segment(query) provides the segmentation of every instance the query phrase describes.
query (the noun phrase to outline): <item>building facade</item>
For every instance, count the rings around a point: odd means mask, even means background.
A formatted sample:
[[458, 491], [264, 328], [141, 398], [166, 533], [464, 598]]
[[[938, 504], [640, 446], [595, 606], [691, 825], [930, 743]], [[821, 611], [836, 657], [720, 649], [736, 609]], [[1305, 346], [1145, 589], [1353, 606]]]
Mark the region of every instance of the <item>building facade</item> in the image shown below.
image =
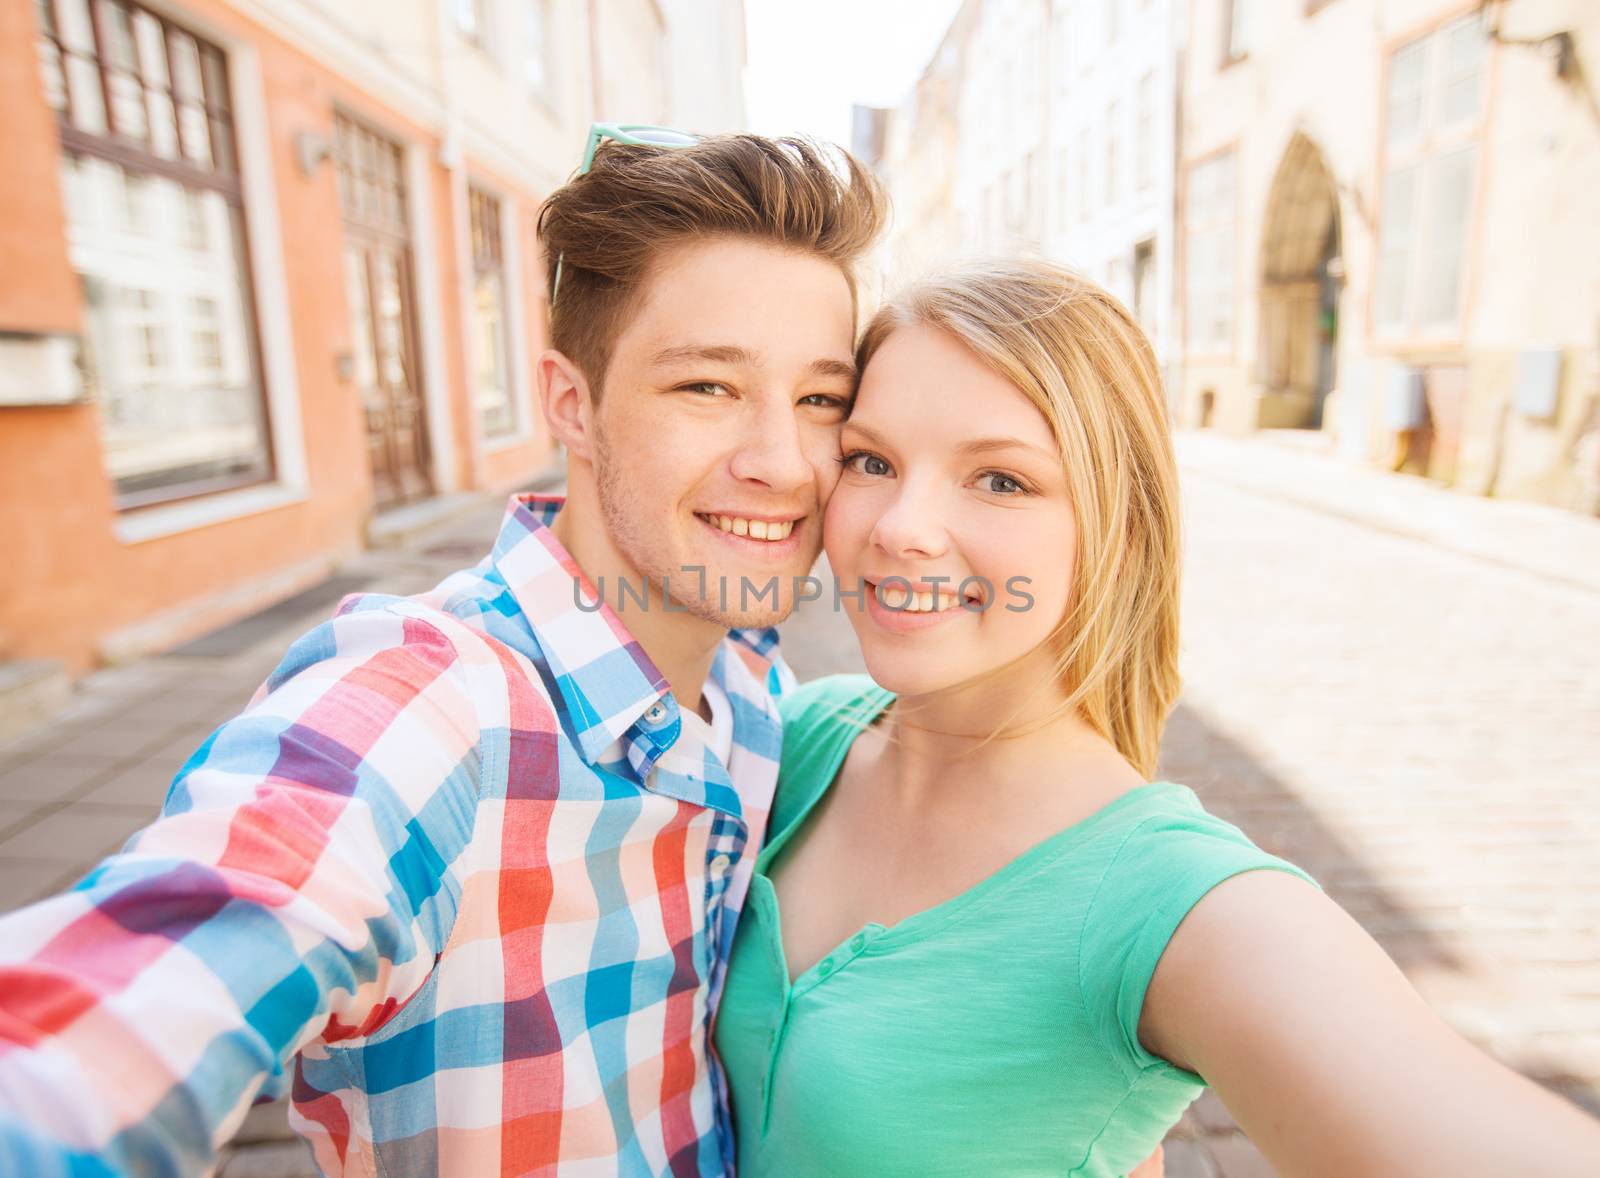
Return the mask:
[[906, 103], [890, 115], [883, 169], [897, 209], [891, 266], [908, 271], [967, 254], [1037, 254], [1060, 260], [1105, 285], [1136, 313], [1163, 359], [1169, 359], [1173, 299], [1176, 90], [1183, 12], [1180, 0], [968, 0]]
[[1600, 181], [1600, 7], [1580, 0], [1320, 0], [1270, 5], [1248, 0], [1193, 0], [1183, 77], [1181, 193], [1183, 360], [1179, 420], [1233, 430], [1275, 427], [1322, 429], [1348, 457], [1434, 478], [1468, 490], [1597, 510], [1600, 481], [1600, 227], [1592, 195]]
[[9, 555], [0, 602], [0, 658], [60, 660], [77, 673], [100, 661], [169, 646], [319, 580], [396, 512], [424, 513], [457, 496], [521, 486], [555, 458], [532, 388], [533, 365], [546, 340], [543, 266], [534, 227], [540, 202], [577, 163], [591, 120], [666, 122], [715, 131], [743, 126], [744, 31], [740, 0], [365, 0], [279, 4], [256, 0], [21, 0], [0, 7], [0, 99], [8, 113], [7, 160], [0, 187], [0, 534]]
[[1047, 157], [1051, 194], [1045, 228], [1045, 249], [1104, 284], [1135, 313], [1163, 362], [1170, 362], [1175, 248], [1172, 239], [1175, 180], [1176, 86], [1183, 13], [1179, 0], [1057, 0], [1053, 5]]

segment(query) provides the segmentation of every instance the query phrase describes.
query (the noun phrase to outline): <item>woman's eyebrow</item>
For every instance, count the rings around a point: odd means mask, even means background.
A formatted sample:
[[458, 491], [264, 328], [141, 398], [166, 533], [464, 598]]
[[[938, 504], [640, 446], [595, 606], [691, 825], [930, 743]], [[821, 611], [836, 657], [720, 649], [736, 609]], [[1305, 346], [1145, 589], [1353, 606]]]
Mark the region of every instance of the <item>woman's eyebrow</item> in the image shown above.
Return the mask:
[[963, 454], [982, 453], [1002, 449], [1021, 448], [1029, 450], [1053, 461], [1057, 455], [1042, 447], [1015, 437], [996, 437], [969, 441], [958, 447], [958, 452]]
[[[1049, 450], [1015, 437], [993, 437], [968, 441], [957, 447], [957, 453], [964, 455], [983, 453], [999, 450], [1017, 448], [1029, 450], [1050, 461], [1057, 461], [1057, 455]], [[863, 436], [865, 440], [880, 446], [887, 444], [884, 436], [877, 431], [853, 419], [846, 419], [846, 429]]]
[[853, 419], [847, 418], [845, 424], [845, 428], [863, 436], [865, 440], [873, 444], [882, 446], [886, 443], [886, 439], [876, 431], [864, 425]]

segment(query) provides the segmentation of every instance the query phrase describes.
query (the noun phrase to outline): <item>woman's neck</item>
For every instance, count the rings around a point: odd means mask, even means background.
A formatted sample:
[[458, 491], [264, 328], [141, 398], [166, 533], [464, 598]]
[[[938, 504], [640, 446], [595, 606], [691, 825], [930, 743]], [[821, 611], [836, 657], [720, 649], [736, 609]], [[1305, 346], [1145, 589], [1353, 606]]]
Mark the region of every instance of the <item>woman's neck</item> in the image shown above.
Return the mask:
[[[1007, 781], [1035, 779], [1043, 772], [1123, 761], [1111, 744], [1074, 710], [1061, 711], [1066, 698], [1046, 668], [1022, 667], [1002, 677], [921, 695], [899, 695], [890, 713], [876, 771], [906, 803], [915, 805], [977, 781], [991, 787]], [[999, 728], [1011, 733], [1019, 728], [1032, 730], [985, 740]]]

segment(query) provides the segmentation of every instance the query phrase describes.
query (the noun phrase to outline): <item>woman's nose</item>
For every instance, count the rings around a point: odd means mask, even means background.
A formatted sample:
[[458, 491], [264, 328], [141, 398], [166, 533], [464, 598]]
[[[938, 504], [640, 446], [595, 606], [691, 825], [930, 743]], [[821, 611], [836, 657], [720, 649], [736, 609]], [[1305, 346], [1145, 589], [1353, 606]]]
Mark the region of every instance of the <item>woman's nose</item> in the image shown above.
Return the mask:
[[945, 522], [938, 495], [930, 489], [920, 489], [908, 484], [896, 497], [874, 527], [870, 541], [887, 555], [898, 557], [936, 557], [943, 554], [947, 545]]

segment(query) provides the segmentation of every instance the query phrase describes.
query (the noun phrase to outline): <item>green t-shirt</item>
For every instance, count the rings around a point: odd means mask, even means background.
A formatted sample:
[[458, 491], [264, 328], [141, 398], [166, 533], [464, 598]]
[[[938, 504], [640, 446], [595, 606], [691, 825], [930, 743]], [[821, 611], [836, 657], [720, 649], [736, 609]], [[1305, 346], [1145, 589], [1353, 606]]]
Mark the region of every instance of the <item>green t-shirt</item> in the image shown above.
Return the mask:
[[834, 779], [860, 723], [885, 709], [894, 696], [860, 675], [830, 677], [804, 685], [785, 700], [783, 757], [769, 843], [761, 854], [741, 920], [715, 1027], [715, 1043], [729, 1078], [740, 1178], [839, 1178], [843, 1176], [1122, 1175], [1150, 1154], [1205, 1083], [1145, 1051], [1136, 1035], [1143, 998], [1154, 968], [1181, 919], [1211, 888], [1237, 873], [1264, 868], [1306, 874], [1257, 848], [1237, 828], [1205, 812], [1190, 789], [1164, 781], [1137, 787], [1075, 825], [1051, 835], [969, 890], [888, 928], [871, 922], [789, 985], [776, 897], [765, 871]]

